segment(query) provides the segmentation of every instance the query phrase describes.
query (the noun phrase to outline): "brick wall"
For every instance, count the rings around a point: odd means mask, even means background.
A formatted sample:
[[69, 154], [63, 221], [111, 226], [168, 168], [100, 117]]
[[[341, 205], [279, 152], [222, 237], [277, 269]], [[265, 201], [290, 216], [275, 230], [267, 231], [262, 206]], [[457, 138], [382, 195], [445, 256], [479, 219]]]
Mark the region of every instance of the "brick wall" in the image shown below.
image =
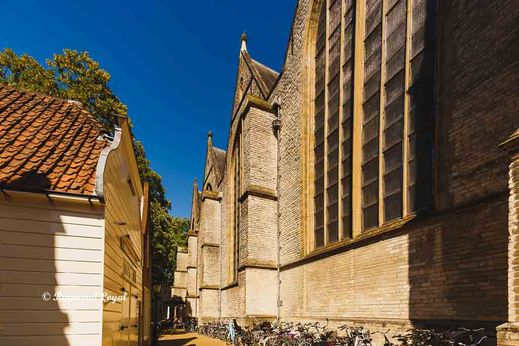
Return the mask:
[[[390, 230], [381, 231], [323, 253], [303, 257], [304, 217], [308, 210], [304, 203], [305, 184], [310, 184], [305, 175], [305, 146], [309, 137], [307, 125], [308, 107], [308, 57], [305, 52], [309, 44], [308, 31], [311, 15], [319, 5], [310, 0], [300, 0], [296, 11], [282, 74], [269, 101], [281, 101], [280, 168], [280, 192], [269, 199], [252, 195], [243, 200], [240, 233], [240, 264], [256, 261], [264, 264], [276, 259], [276, 199], [280, 207], [281, 275], [281, 318], [291, 320], [316, 320], [328, 317], [334, 323], [355, 323], [378, 329], [382, 327], [405, 328], [411, 325], [426, 326], [442, 321], [452, 324], [495, 326], [508, 319], [507, 266], [507, 240], [509, 224], [508, 217], [508, 157], [500, 145], [519, 125], [516, 74], [518, 65], [514, 48], [518, 40], [517, 11], [513, 1], [440, 1], [438, 22], [437, 123], [435, 150], [435, 208]], [[232, 153], [239, 116], [236, 116], [229, 129], [226, 169], [221, 188], [220, 268], [204, 269], [208, 276], [212, 270], [220, 270], [221, 318], [267, 316], [275, 310], [276, 281], [275, 271], [257, 268], [242, 268], [235, 283], [232, 274], [233, 242], [233, 188]], [[246, 112], [243, 124], [243, 166], [244, 190], [260, 186], [264, 195], [276, 190], [276, 144], [271, 125], [273, 114], [235, 99], [234, 110], [236, 115]], [[238, 78], [251, 79], [251, 73], [240, 58]], [[257, 95], [253, 88], [247, 92]]]
[[188, 253], [187, 276], [186, 280], [187, 282], [187, 307], [188, 315], [197, 317], [198, 294], [197, 277], [197, 255], [198, 251], [197, 246], [197, 237], [192, 235], [188, 236]]
[[519, 233], [519, 150], [513, 155], [510, 167], [510, 175], [509, 184], [510, 188], [509, 207], [509, 238], [510, 236], [509, 256], [509, 320], [519, 322], [519, 283], [517, 279], [519, 279], [519, 272], [516, 266], [519, 255], [519, 241], [518, 237]]
[[463, 1], [441, 2], [439, 26], [440, 53], [438, 79], [438, 164], [437, 194], [439, 210], [411, 222], [399, 229], [348, 246], [316, 260], [287, 265], [302, 258], [303, 155], [301, 151], [304, 135], [304, 100], [306, 32], [312, 1], [299, 1], [283, 73], [270, 100], [280, 99], [282, 125], [280, 151], [281, 184], [280, 189], [282, 287], [282, 317], [291, 319], [335, 317], [342, 320], [399, 321], [402, 325], [409, 322], [421, 323], [430, 320], [488, 321], [494, 325], [507, 319], [506, 267], [507, 227], [506, 183], [507, 157], [498, 146], [517, 126], [518, 103], [514, 94], [514, 79], [509, 72], [518, 66], [511, 49], [517, 37], [517, 12], [511, 2], [496, 3], [477, 1], [469, 4]]
[[174, 279], [173, 284], [172, 295], [180, 297], [185, 300], [187, 292], [187, 270], [188, 254], [186, 249], [182, 250], [177, 251], [176, 269], [174, 273]]
[[442, 209], [484, 198], [490, 194], [506, 190], [508, 156], [499, 146], [515, 129], [519, 124], [517, 90], [517, 78], [518, 60], [513, 47], [519, 38], [517, 2], [508, 0], [495, 2], [481, 0], [469, 1], [457, 1], [440, 1], [439, 14], [439, 41], [438, 52], [439, 70], [437, 74], [438, 86], [438, 116], [439, 120], [438, 143], [438, 158], [437, 163], [440, 174], [438, 181], [438, 200]]
[[509, 182], [508, 221], [508, 235], [509, 239], [508, 248], [508, 322], [498, 327], [498, 345], [508, 346], [515, 345], [519, 345], [519, 270], [517, 263], [519, 256], [519, 243], [518, 239], [519, 229], [519, 127], [516, 132], [502, 145], [510, 154], [509, 177]]
[[[218, 169], [213, 161], [213, 150], [211, 137], [209, 135], [207, 151], [207, 160], [205, 166], [206, 170], [204, 180], [204, 189], [202, 192], [202, 201], [200, 207], [200, 217], [198, 237], [198, 272], [197, 284], [199, 295], [199, 322], [203, 323], [209, 320], [217, 319], [219, 316], [219, 304], [218, 289], [220, 281], [220, 259], [221, 213], [216, 170]], [[210, 184], [212, 190], [208, 190]]]

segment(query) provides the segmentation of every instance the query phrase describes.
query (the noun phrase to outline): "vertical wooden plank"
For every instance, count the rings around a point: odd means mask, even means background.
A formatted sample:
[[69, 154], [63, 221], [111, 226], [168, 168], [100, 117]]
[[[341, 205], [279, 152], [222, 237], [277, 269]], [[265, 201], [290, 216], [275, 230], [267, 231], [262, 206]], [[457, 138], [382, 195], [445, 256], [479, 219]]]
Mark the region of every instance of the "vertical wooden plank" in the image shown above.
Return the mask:
[[362, 152], [362, 132], [363, 110], [362, 101], [363, 103], [364, 49], [364, 43], [363, 43], [365, 27], [364, 18], [365, 4], [365, 0], [356, 1], [355, 17], [354, 56], [354, 86], [353, 91], [354, 111], [353, 122], [352, 165], [352, 238], [360, 235], [362, 227], [362, 199], [361, 192], [362, 178], [361, 174]]

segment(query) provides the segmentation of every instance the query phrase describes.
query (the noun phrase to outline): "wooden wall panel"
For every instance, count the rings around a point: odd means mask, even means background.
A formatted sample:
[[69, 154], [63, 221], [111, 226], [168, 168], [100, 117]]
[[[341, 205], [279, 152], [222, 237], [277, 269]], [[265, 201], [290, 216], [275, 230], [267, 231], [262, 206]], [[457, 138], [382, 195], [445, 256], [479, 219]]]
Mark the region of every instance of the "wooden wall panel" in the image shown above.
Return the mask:
[[[50, 203], [46, 198], [28, 194], [21, 195], [13, 194], [9, 200], [0, 199], [0, 345], [7, 345], [86, 345], [101, 344], [102, 300], [52, 300], [54, 294], [58, 292], [67, 296], [98, 296], [103, 290], [103, 211], [101, 207], [92, 207], [86, 203], [82, 204], [75, 203], [68, 205], [62, 201]], [[51, 300], [46, 301], [41, 298], [44, 292], [51, 294]]]

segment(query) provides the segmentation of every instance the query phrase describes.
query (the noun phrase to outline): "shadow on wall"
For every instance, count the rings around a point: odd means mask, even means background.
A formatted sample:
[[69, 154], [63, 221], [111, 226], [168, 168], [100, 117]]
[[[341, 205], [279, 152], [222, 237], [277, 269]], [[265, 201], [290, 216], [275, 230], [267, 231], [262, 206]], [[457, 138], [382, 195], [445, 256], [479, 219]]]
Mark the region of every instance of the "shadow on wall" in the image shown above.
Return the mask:
[[194, 345], [196, 344], [190, 342], [193, 341], [197, 339], [196, 337], [189, 337], [185, 338], [181, 338], [173, 340], [160, 340], [159, 342], [159, 346], [173, 346]]
[[[19, 219], [17, 215], [23, 211], [11, 210], [7, 206], [5, 214], [0, 208], [0, 242], [2, 246], [0, 268], [0, 281], [2, 288], [0, 292], [0, 319], [2, 326], [0, 333], [0, 345], [19, 345], [19, 346], [40, 344], [60, 346], [68, 346], [69, 342], [66, 335], [69, 324], [69, 319], [62, 304], [52, 299], [55, 292], [59, 289], [57, 276], [62, 275], [61, 281], [74, 285], [73, 278], [66, 278], [67, 274], [56, 274], [64, 270], [58, 267], [55, 254], [56, 237], [66, 233], [58, 218], [49, 222], [49, 218], [54, 217], [50, 213], [46, 216], [44, 209], [39, 210], [32, 215]], [[30, 172], [9, 185], [1, 185], [5, 189], [17, 189], [28, 190], [33, 186], [40, 186], [47, 190], [50, 186], [49, 180], [42, 174]], [[33, 221], [46, 219], [46, 221]]]
[[190, 301], [186, 301], [185, 305], [185, 309], [184, 310], [185, 316], [193, 316], [193, 314], [194, 312]]
[[[410, 295], [409, 300], [409, 318], [417, 328], [456, 327], [456, 326], [493, 328], [507, 319], [507, 197], [490, 198], [485, 201], [434, 215], [415, 229], [410, 229], [408, 242]], [[431, 79], [435, 78], [435, 47], [429, 44], [425, 49], [425, 55], [419, 67], [419, 80], [411, 92], [411, 104], [417, 108], [420, 119], [415, 119], [419, 134], [420, 128], [434, 127], [434, 115], [435, 101], [432, 97], [434, 90], [426, 90], [427, 86], [433, 84]], [[424, 140], [416, 140], [416, 174], [417, 178], [415, 206], [418, 210], [432, 204], [429, 179], [431, 168], [432, 152], [421, 156], [419, 151], [426, 150], [427, 135]], [[434, 160], [440, 165], [439, 185], [442, 208], [453, 208], [453, 197], [448, 195], [451, 187], [448, 178], [452, 174], [450, 165], [455, 158], [463, 153], [455, 152], [455, 146], [449, 141], [447, 133], [442, 133], [440, 137], [441, 143], [436, 144], [441, 148], [447, 148], [448, 156]], [[436, 24], [435, 1], [430, 1], [425, 24], [429, 36], [435, 33]], [[443, 118], [451, 116], [441, 111], [441, 121], [449, 123], [453, 120]], [[426, 36], [425, 43], [437, 41]], [[506, 177], [503, 177], [502, 187], [506, 187]], [[443, 131], [448, 131], [444, 124]]]

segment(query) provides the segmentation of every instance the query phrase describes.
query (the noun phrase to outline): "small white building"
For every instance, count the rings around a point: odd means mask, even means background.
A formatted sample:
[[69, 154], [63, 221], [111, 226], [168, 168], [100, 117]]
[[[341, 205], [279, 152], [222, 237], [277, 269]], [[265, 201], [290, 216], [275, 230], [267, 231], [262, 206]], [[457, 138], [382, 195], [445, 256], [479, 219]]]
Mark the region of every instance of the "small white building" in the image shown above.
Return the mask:
[[[70, 346], [91, 345], [135, 345], [150, 338], [149, 327], [142, 322], [150, 320], [150, 292], [143, 287], [143, 265], [150, 265], [143, 247], [145, 234], [144, 212], [147, 205], [134, 154], [129, 126], [125, 118], [120, 118], [113, 137], [104, 136], [101, 124], [79, 103], [30, 92], [23, 92], [0, 84], [0, 345], [65, 345]], [[107, 301], [104, 296], [116, 301]]]

